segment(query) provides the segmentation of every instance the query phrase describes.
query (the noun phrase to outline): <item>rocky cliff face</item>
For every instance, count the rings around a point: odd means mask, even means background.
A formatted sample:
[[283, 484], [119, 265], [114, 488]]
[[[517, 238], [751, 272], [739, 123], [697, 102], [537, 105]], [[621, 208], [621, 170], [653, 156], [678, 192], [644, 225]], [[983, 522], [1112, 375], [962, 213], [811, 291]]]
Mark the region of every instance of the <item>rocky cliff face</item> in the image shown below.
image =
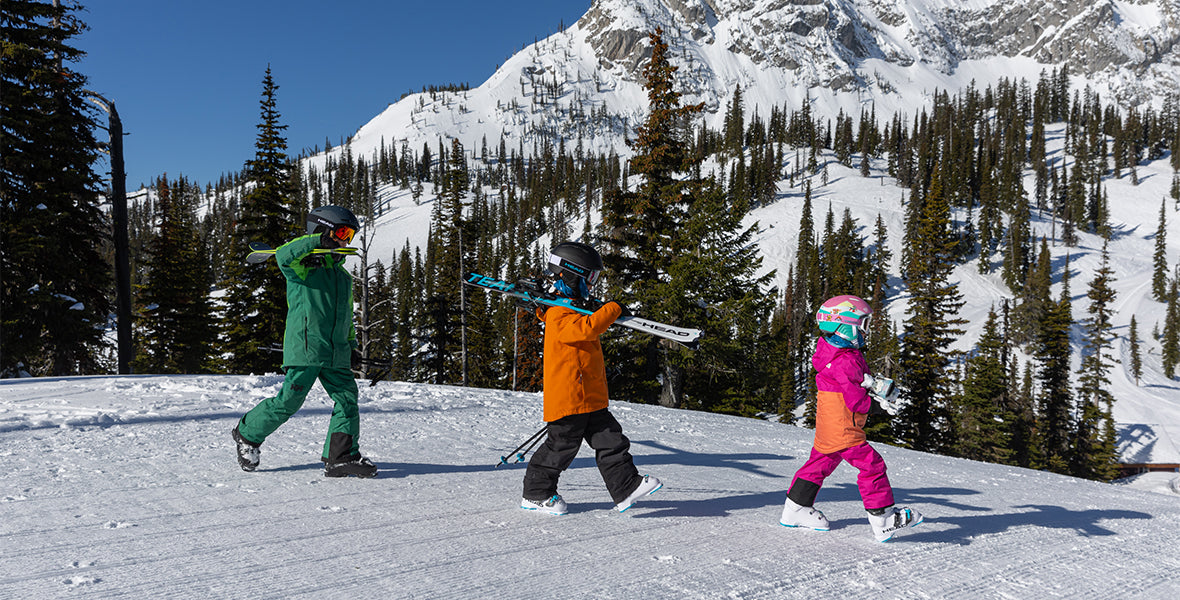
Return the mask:
[[646, 51], [646, 34], [658, 27], [693, 48], [681, 48], [686, 55], [697, 53], [707, 62], [708, 50], [729, 52], [746, 57], [757, 66], [792, 72], [800, 84], [849, 91], [865, 85], [865, 60], [874, 59], [904, 67], [920, 64], [943, 73], [953, 73], [962, 62], [997, 57], [1026, 57], [1048, 66], [1068, 66], [1073, 74], [1121, 79], [1112, 87], [1141, 88], [1126, 93], [1150, 93], [1143, 79], [1161, 80], [1161, 85], [1180, 84], [1180, 62], [1175, 51], [1180, 34], [1180, 1], [1176, 0], [1047, 0], [598, 0], [579, 22], [604, 68], [618, 68], [637, 80]]

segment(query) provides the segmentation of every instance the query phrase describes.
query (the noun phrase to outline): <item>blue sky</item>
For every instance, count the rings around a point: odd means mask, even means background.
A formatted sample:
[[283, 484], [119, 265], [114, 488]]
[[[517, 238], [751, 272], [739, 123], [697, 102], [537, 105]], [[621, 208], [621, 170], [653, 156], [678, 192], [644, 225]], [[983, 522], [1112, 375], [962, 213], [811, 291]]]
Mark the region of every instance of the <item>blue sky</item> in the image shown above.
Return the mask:
[[[206, 0], [198, 2], [147, 0], [82, 0], [86, 9], [78, 15], [91, 29], [73, 40], [73, 45], [88, 54], [72, 67], [90, 78], [88, 87], [115, 103], [127, 135], [124, 139], [128, 191], [132, 191], [166, 173], [170, 179], [182, 175], [201, 184], [214, 183], [221, 174], [238, 171], [253, 155], [263, 80], [268, 64], [278, 86], [277, 99], [291, 155], [331, 142], [335, 146], [408, 91], [420, 91], [423, 86], [462, 83], [480, 86], [512, 53], [573, 23], [590, 8], [591, 0], [513, 0], [509, 2], [454, 0], [418, 2], [341, 0], [336, 2], [297, 0]], [[105, 178], [110, 165], [105, 161], [98, 168]]]

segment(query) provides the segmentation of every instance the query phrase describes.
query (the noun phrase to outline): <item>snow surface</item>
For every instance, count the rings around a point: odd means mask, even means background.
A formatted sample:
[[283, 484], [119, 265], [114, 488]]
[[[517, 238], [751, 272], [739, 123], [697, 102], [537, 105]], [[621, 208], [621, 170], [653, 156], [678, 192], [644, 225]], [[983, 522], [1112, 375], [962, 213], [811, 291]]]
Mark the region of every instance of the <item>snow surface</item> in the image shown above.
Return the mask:
[[263, 445], [261, 470], [246, 474], [237, 467], [229, 433], [239, 415], [280, 388], [281, 376], [182, 376], [51, 377], [0, 381], [0, 516], [0, 597], [9, 598], [743, 598], [1180, 598], [1180, 474], [1157, 474], [1121, 485], [925, 454], [880, 444], [898, 500], [924, 513], [926, 522], [884, 544], [873, 541], [856, 490], [854, 469], [842, 465], [821, 490], [818, 505], [833, 522], [830, 533], [783, 528], [777, 522], [790, 478], [809, 453], [811, 430], [759, 420], [614, 402], [611, 410], [622, 423], [641, 471], [661, 477], [666, 487], [622, 514], [615, 512], [586, 448], [562, 478], [560, 491], [570, 504], [570, 515], [555, 517], [518, 509], [524, 465], [493, 468], [500, 458], [540, 427], [541, 401], [539, 394], [391, 382], [360, 386], [362, 449], [382, 469], [376, 480], [325, 479], [318, 460], [332, 405], [317, 384], [304, 407]]

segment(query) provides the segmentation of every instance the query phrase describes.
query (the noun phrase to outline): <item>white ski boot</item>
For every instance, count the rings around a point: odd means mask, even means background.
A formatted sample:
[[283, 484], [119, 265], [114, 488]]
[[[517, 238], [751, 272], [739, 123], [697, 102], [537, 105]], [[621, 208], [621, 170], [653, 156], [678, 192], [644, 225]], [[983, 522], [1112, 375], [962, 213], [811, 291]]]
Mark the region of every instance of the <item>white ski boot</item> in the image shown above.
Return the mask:
[[660, 480], [653, 476], [648, 475], [644, 475], [642, 480], [638, 487], [625, 499], [616, 505], [616, 510], [620, 513], [625, 511], [641, 498], [657, 491], [663, 486]]
[[819, 531], [829, 531], [830, 527], [829, 522], [823, 513], [812, 506], [802, 506], [797, 504], [789, 498], [785, 501], [780, 524], [787, 527], [800, 527], [813, 529]]
[[894, 506], [890, 506], [881, 509], [869, 510], [868, 519], [877, 542], [885, 542], [891, 539], [898, 530], [908, 527], [914, 527], [924, 520], [921, 514], [907, 507], [900, 509]]
[[528, 510], [534, 510], [554, 515], [563, 515], [567, 514], [567, 505], [560, 495], [554, 495], [546, 500], [531, 500], [526, 498], [522, 498], [520, 508]]

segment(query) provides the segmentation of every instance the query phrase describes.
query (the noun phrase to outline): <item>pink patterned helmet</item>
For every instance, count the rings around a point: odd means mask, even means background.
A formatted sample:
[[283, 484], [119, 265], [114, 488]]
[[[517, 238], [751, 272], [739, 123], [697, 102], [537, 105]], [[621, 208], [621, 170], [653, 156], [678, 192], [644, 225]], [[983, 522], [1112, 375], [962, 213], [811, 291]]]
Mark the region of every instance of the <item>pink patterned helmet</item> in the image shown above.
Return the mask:
[[832, 298], [824, 302], [816, 314], [816, 321], [819, 328], [826, 333], [833, 334], [851, 343], [857, 347], [863, 345], [863, 333], [867, 328], [869, 318], [873, 311], [866, 301], [856, 296], [850, 295], [840, 295]]

